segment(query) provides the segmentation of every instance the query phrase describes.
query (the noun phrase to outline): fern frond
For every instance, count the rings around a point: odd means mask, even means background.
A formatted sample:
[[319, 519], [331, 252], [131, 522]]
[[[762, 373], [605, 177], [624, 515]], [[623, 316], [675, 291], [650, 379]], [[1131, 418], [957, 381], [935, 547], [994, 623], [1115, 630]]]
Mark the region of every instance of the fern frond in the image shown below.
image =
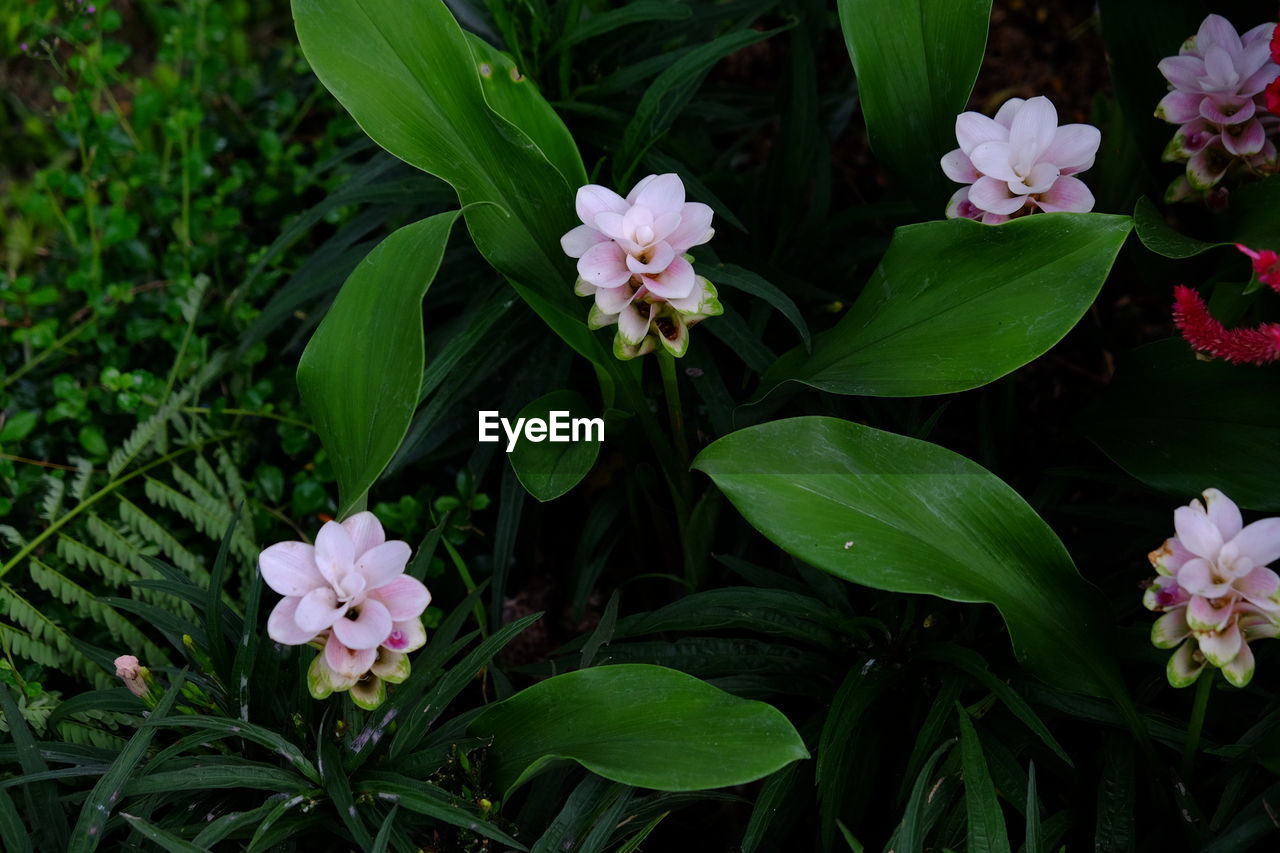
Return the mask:
[[[171, 468], [174, 480], [184, 488], [190, 496], [182, 494], [162, 481], [148, 477], [144, 487], [148, 498], [158, 505], [180, 514], [213, 541], [219, 541], [231, 523], [234, 514], [227, 504], [201, 487], [196, 479], [176, 465]], [[257, 547], [238, 526], [232, 538], [233, 549], [243, 559], [249, 561], [256, 559]]]
[[57, 554], [69, 564], [98, 574], [110, 585], [117, 587], [139, 579], [139, 574], [118, 561], [63, 533], [59, 537], [57, 544]]
[[173, 406], [165, 406], [146, 419], [140, 422], [109, 458], [107, 468], [108, 475], [114, 479], [140, 454], [151, 445], [157, 443], [174, 411]]
[[15, 549], [19, 549], [26, 545], [26, 539], [17, 529], [9, 525], [0, 525], [0, 536], [7, 542], [9, 546]]
[[210, 282], [209, 275], [201, 274], [196, 276], [193, 282], [179, 298], [178, 302], [184, 321], [189, 325], [194, 324], [202, 301]]
[[145, 539], [156, 544], [173, 565], [186, 571], [197, 584], [207, 584], [209, 575], [199, 559], [189, 551], [162, 525], [137, 506], [124, 497], [117, 498], [119, 516], [122, 522], [134, 530]]
[[39, 560], [33, 559], [31, 563], [30, 576], [36, 584], [62, 602], [75, 608], [77, 612], [92, 619], [107, 629], [112, 638], [121, 644], [125, 651], [138, 655], [146, 660], [167, 663], [167, 655], [127, 619], [109, 605], [103, 602], [90, 592]]
[[159, 551], [155, 546], [146, 544], [137, 536], [130, 537], [115, 526], [108, 523], [96, 514], [90, 513], [86, 521], [86, 527], [91, 537], [107, 555], [119, 562], [126, 564], [139, 576], [145, 578], [154, 577], [153, 570], [143, 557], [156, 555]]
[[65, 483], [61, 477], [46, 474], [42, 479], [42, 484], [45, 490], [40, 504], [39, 517], [50, 523], [54, 522], [60, 514], [65, 488]]
[[71, 462], [76, 466], [76, 473], [71, 483], [70, 492], [72, 499], [78, 502], [83, 501], [86, 496], [93, 472], [92, 464], [86, 459], [79, 457], [71, 457]]
[[[63, 628], [49, 618], [7, 584], [0, 583], [0, 601], [10, 619], [28, 632], [31, 638], [55, 649], [60, 660], [46, 665], [60, 667], [70, 665], [89, 677], [100, 687], [110, 686], [110, 681], [104, 672], [77, 648]], [[39, 658], [29, 654], [23, 656], [39, 662]]]
[[197, 453], [194, 457], [195, 478], [203, 489], [229, 505], [233, 503], [228, 493], [227, 486], [202, 453]]
[[65, 719], [56, 723], [55, 727], [60, 740], [76, 744], [118, 750], [125, 744], [127, 738], [121, 736], [93, 725], [72, 719]]
[[[35, 637], [26, 631], [11, 625], [0, 623], [0, 646], [8, 655], [32, 661], [50, 669], [56, 669], [62, 667], [67, 657], [53, 645]], [[2, 599], [4, 593], [0, 593]]]

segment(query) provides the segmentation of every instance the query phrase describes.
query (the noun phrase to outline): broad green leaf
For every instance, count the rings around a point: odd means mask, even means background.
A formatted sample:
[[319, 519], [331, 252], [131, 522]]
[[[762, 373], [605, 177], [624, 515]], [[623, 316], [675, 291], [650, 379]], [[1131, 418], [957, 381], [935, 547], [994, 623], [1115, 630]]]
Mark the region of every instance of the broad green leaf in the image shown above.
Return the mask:
[[340, 494], [340, 517], [345, 515], [364, 495], [390, 461], [405, 436], [418, 402], [424, 367], [423, 298], [438, 269], [456, 214], [447, 212], [401, 228], [377, 246], [348, 279], [302, 355], [297, 372], [298, 387], [334, 467]]
[[856, 303], [834, 328], [816, 337], [811, 355], [798, 348], [782, 356], [761, 380], [763, 393], [790, 379], [834, 393], [894, 397], [952, 393], [982, 386], [1034, 360], [1056, 344], [1080, 319], [1096, 297], [1132, 225], [1129, 217], [1097, 214], [1041, 214], [993, 227], [962, 219], [923, 223], [897, 229], [889, 249]]
[[550, 678], [488, 708], [470, 725], [472, 735], [494, 738], [489, 761], [499, 788], [507, 793], [554, 760], [572, 760], [603, 777], [629, 785], [667, 791], [688, 791], [743, 784], [763, 777], [808, 754], [798, 734], [782, 714], [765, 703], [741, 699], [674, 669], [642, 664], [593, 667]]
[[1271, 511], [1280, 510], [1280, 489], [1275, 488], [1280, 469], [1280, 366], [1258, 366], [1200, 361], [1183, 340], [1168, 340], [1141, 347], [1120, 363], [1110, 387], [1101, 400], [1080, 419], [1086, 435], [1114, 461], [1138, 479], [1185, 502], [1207, 488], [1218, 487], [1244, 508]]
[[951, 739], [938, 746], [924, 764], [915, 780], [899, 830], [895, 849], [907, 853], [921, 853], [924, 848], [924, 837], [927, 832], [923, 818], [926, 803], [932, 800], [935, 787], [939, 780], [934, 780], [934, 769], [946, 751], [952, 747], [955, 741]]
[[999, 609], [1009, 627], [1016, 654], [1045, 679], [1073, 689], [1122, 697], [1114, 660], [1106, 643], [1111, 614], [1104, 600], [1079, 576], [1065, 548], [1044, 521], [1005, 483], [976, 464], [942, 447], [833, 418], [805, 417], [773, 422], [739, 431], [710, 444], [695, 460], [694, 467], [708, 474], [749, 522], [789, 554], [846, 580], [890, 591], [928, 594], [959, 602], [989, 602]]
[[207, 853], [207, 848], [193, 843], [156, 826], [140, 817], [124, 813], [120, 815], [134, 831], [149, 840], [155, 843], [168, 853]]
[[[604, 437], [603, 419], [593, 418], [585, 399], [574, 390], [559, 390], [534, 400], [518, 413], [517, 420], [540, 419], [548, 424], [549, 432], [544, 440], [534, 441], [526, 435], [520, 438], [507, 456], [521, 484], [533, 497], [544, 502], [560, 497], [576, 486], [590, 471], [595, 464], [601, 445], [596, 436]], [[556, 431], [561, 431], [568, 441], [553, 441]], [[505, 445], [507, 438], [500, 426], [497, 431]], [[599, 420], [593, 427], [592, 420]]]
[[874, 153], [901, 179], [924, 212], [941, 215], [947, 196], [957, 188], [941, 171], [940, 158], [956, 147], [955, 118], [965, 109], [982, 60], [986, 42], [992, 0], [838, 0], [839, 16], [858, 85], [858, 95]]
[[978, 736], [967, 711], [957, 703], [956, 708], [958, 714], [960, 734], [961, 762], [964, 778], [968, 836], [967, 853], [1012, 853], [1003, 816]]
[[1135, 231], [1145, 247], [1156, 253], [1172, 259], [1182, 259], [1192, 257], [1217, 247], [1231, 245], [1227, 243], [1207, 242], [1183, 235], [1169, 225], [1157, 207], [1150, 199], [1143, 197], [1136, 204], [1134, 214]]
[[[319, 79], [377, 143], [397, 157], [448, 182], [457, 191], [471, 235], [485, 258], [516, 285], [518, 291], [579, 353], [603, 366], [614, 360], [585, 325], [586, 310], [573, 294], [574, 266], [560, 248], [559, 237], [575, 225], [573, 193], [586, 177], [579, 156], [567, 150], [566, 134], [552, 112], [528, 103], [539, 96], [531, 87], [512, 89], [499, 81], [491, 52], [477, 59], [476, 42], [467, 37], [442, 0], [385, 0], [376, 4], [352, 0], [293, 0], [292, 7], [302, 50]], [[491, 76], [485, 79], [483, 65], [490, 65]]]

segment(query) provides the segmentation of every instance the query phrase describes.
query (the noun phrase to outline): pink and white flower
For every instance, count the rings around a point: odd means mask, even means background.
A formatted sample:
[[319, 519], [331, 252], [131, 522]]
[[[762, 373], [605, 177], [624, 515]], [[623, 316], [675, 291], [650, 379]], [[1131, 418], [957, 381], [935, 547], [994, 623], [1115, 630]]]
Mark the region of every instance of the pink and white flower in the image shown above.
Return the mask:
[[[1280, 75], [1280, 66], [1272, 60], [1270, 44], [1276, 25], [1263, 23], [1241, 36], [1227, 19], [1213, 13], [1205, 18], [1196, 35], [1185, 42], [1177, 55], [1165, 58], [1157, 65], [1172, 89], [1159, 103], [1154, 115], [1180, 127], [1163, 155], [1167, 162], [1186, 162], [1185, 181], [1193, 191], [1203, 192], [1215, 187], [1234, 166], [1241, 166], [1257, 173], [1274, 172], [1277, 166], [1277, 148], [1272, 138], [1280, 124], [1280, 118], [1267, 112], [1266, 87]], [[1176, 198], [1189, 195], [1180, 179], [1170, 191]]]
[[1157, 648], [1177, 649], [1167, 665], [1167, 678], [1174, 687], [1188, 686], [1198, 678], [1206, 662], [1221, 669], [1228, 682], [1243, 688], [1254, 675], [1254, 656], [1248, 645], [1251, 640], [1276, 636], [1280, 628], [1280, 576], [1266, 566], [1280, 558], [1280, 518], [1267, 518], [1245, 526], [1238, 506], [1216, 488], [1204, 491], [1203, 502], [1196, 500], [1174, 512], [1175, 535], [1148, 556], [1158, 575], [1144, 593], [1144, 606], [1163, 614], [1152, 627], [1152, 642]]
[[1020, 215], [1036, 212], [1091, 212], [1095, 197], [1076, 175], [1092, 167], [1102, 137], [1097, 128], [1086, 124], [1058, 125], [1057, 111], [1049, 100], [1042, 96], [1027, 100], [1015, 98], [1005, 102], [992, 119], [976, 112], [965, 112], [956, 118], [956, 134], [960, 147], [941, 158], [942, 169], [951, 180], [968, 185], [955, 192], [946, 209], [947, 218], [970, 218], [994, 225]]
[[564, 253], [578, 260], [577, 294], [595, 297], [588, 322], [593, 329], [618, 324], [614, 345], [615, 356], [626, 359], [651, 351], [659, 341], [674, 356], [682, 356], [687, 348], [687, 328], [706, 317], [723, 313], [712, 283], [695, 273], [687, 250], [712, 239], [712, 209], [705, 204], [685, 201], [685, 188], [677, 174], [650, 175], [638, 182], [625, 199], [605, 187], [591, 184], [578, 189], [575, 208], [582, 223], [560, 238]]
[[314, 546], [303, 542], [280, 542], [262, 551], [258, 562], [265, 583], [283, 596], [268, 618], [269, 637], [285, 645], [323, 644], [323, 650], [312, 666], [312, 693], [320, 698], [331, 692], [350, 689], [382, 662], [395, 661], [388, 671], [392, 676], [408, 663], [403, 656], [426, 642], [421, 617], [432, 596], [420, 581], [403, 573], [412, 551], [404, 541], [387, 541], [381, 524], [371, 512], [359, 512], [340, 523], [328, 521], [318, 533]]

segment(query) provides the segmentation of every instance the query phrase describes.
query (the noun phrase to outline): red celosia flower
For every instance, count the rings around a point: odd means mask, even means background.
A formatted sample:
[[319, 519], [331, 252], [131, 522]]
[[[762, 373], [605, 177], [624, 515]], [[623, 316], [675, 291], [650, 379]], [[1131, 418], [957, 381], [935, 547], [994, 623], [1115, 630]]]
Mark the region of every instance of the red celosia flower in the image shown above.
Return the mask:
[[1268, 85], [1264, 91], [1267, 110], [1274, 115], [1280, 115], [1280, 77], [1278, 77]]
[[1260, 281], [1280, 293], [1280, 255], [1271, 250], [1253, 250], [1241, 244], [1235, 244], [1238, 249], [1251, 258], [1253, 271]]
[[1280, 25], [1276, 26], [1270, 45], [1272, 61], [1280, 65]]
[[1280, 359], [1280, 324], [1266, 323], [1252, 329], [1226, 329], [1209, 311], [1207, 306], [1195, 290], [1181, 285], [1175, 287], [1174, 324], [1193, 349], [1235, 364], [1266, 364]]

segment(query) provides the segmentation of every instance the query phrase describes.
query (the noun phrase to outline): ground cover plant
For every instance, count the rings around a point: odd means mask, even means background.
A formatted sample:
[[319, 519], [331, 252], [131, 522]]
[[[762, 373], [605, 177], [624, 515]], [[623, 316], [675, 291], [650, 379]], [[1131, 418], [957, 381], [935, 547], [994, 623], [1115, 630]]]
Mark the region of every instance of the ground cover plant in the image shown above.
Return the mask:
[[1280, 707], [1276, 692], [1280, 541], [1280, 320], [1280, 37], [1274, 8], [1243, 2], [947, 0], [657, 0], [653, 2], [369, 0], [40, 1], [0, 10], [0, 181], [5, 253], [0, 279], [0, 682], [0, 837], [6, 850], [849, 851], [1269, 850], [1280, 836]]

